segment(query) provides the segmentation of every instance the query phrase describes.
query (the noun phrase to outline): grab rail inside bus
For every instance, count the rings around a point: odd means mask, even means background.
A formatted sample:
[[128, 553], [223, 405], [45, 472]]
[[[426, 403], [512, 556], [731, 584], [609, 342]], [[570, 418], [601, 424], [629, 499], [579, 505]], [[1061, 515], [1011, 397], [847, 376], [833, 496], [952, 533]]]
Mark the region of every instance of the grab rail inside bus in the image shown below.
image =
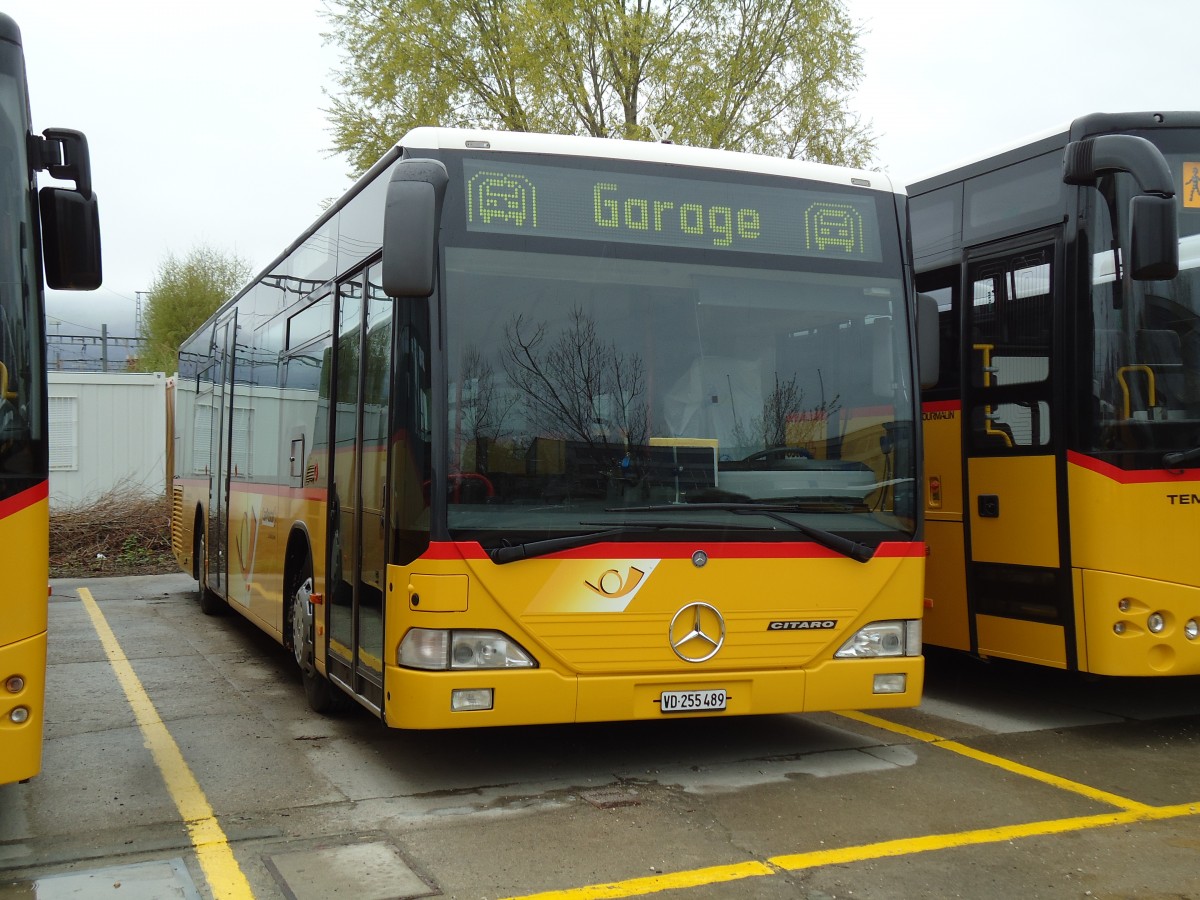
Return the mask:
[[1148, 383], [1148, 408], [1157, 407], [1156, 378], [1155, 373], [1149, 365], [1141, 364], [1121, 366], [1117, 371], [1117, 378], [1123, 394], [1123, 419], [1128, 421], [1132, 416], [1131, 394], [1125, 376], [1129, 372], [1140, 372], [1146, 375]]
[[9, 392], [9, 378], [7, 366], [0, 361], [0, 399], [16, 401], [18, 398], [17, 392]]

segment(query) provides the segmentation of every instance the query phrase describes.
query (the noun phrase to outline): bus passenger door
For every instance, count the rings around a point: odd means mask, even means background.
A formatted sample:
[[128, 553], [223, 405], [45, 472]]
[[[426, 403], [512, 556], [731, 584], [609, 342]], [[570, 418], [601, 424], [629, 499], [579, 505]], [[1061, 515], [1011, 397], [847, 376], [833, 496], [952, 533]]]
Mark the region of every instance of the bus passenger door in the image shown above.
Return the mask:
[[216, 326], [214, 334], [214, 352], [212, 430], [210, 441], [209, 483], [210, 487], [207, 553], [208, 559], [208, 587], [224, 598], [228, 592], [228, 508], [230, 484], [230, 441], [233, 367], [233, 344], [236, 334], [236, 314], [228, 320]]
[[392, 301], [381, 291], [381, 267], [376, 265], [339, 284], [333, 417], [333, 480], [329, 508], [329, 567], [326, 587], [329, 607], [329, 673], [380, 712], [383, 705], [383, 619], [387, 539], [386, 492], [392, 340]]
[[979, 248], [968, 255], [964, 296], [964, 380], [963, 389], [964, 503], [967, 522], [966, 577], [973, 615], [972, 630], [977, 653], [1063, 667], [1070, 665], [1067, 635], [1072, 613], [1070, 583], [1061, 528], [1060, 458], [1063, 444], [1062, 417], [1055, 412], [1054, 289], [1059, 263], [1054, 235], [1045, 235], [1038, 242]]

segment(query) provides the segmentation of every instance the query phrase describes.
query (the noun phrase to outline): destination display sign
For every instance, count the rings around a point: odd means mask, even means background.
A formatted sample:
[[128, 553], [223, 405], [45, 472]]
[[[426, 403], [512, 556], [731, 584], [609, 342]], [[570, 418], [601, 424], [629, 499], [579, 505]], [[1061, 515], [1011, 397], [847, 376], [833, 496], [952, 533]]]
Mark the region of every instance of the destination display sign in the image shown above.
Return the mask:
[[863, 262], [881, 261], [881, 242], [874, 195], [784, 187], [764, 187], [719, 180], [720, 170], [713, 170], [713, 179], [681, 178], [506, 162], [502, 160], [469, 158], [463, 160], [467, 229], [473, 231], [597, 241], [611, 241], [713, 250], [830, 258]]

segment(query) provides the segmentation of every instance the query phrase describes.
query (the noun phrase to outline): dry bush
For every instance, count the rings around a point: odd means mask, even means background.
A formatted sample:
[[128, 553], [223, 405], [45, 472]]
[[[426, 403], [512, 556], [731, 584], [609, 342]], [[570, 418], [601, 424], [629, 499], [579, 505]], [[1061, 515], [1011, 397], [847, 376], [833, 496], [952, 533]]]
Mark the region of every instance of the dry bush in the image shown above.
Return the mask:
[[74, 577], [148, 574], [178, 571], [178, 567], [171, 552], [170, 533], [170, 506], [165, 496], [147, 497], [120, 485], [98, 498], [78, 506], [50, 511], [50, 577]]

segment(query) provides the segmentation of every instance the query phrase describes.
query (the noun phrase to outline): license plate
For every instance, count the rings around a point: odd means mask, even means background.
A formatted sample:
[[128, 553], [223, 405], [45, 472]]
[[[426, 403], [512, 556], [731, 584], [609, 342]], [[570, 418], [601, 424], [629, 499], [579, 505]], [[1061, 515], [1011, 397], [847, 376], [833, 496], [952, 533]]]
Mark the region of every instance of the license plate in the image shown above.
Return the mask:
[[721, 711], [726, 709], [727, 695], [725, 689], [712, 689], [692, 691], [663, 691], [660, 698], [660, 708], [662, 713], [697, 712]]

